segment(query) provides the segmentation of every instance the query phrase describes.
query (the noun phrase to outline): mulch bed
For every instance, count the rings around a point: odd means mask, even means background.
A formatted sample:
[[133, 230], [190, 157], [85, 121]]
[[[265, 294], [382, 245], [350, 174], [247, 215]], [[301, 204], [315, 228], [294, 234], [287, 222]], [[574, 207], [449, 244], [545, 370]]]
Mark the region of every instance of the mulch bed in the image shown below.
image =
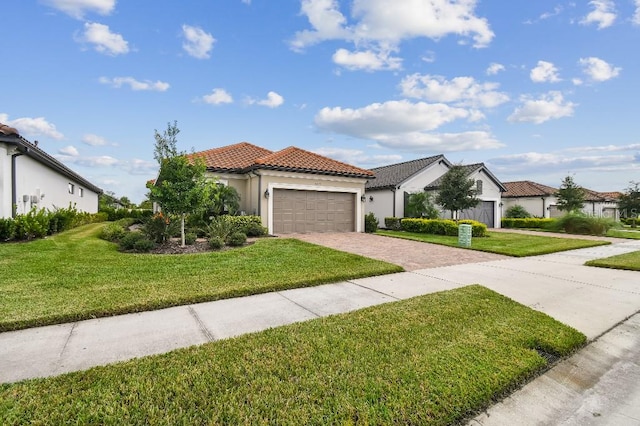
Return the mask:
[[243, 246], [239, 247], [230, 247], [225, 245], [222, 249], [216, 250], [211, 249], [207, 240], [203, 239], [198, 239], [194, 244], [183, 247], [182, 248], [180, 239], [172, 239], [158, 246], [149, 252], [152, 254], [187, 254], [231, 250], [237, 248], [245, 247], [254, 243], [256, 238], [249, 238]]

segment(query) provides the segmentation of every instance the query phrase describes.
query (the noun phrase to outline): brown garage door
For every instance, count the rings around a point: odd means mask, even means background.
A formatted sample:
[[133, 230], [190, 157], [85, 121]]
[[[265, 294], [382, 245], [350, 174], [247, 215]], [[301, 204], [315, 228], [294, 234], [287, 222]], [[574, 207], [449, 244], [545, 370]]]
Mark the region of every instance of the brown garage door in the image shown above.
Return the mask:
[[351, 232], [356, 230], [354, 221], [355, 215], [355, 194], [351, 193], [275, 189], [273, 196], [273, 225], [275, 234], [322, 232]]

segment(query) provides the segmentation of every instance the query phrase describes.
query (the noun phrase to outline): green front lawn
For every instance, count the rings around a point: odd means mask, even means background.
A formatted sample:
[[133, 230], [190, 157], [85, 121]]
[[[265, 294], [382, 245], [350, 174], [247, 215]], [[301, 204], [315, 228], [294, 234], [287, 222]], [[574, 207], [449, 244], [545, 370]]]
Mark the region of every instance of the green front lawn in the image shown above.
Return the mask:
[[629, 253], [600, 259], [597, 259], [586, 262], [586, 265], [600, 267], [640, 271], [640, 251], [637, 251]]
[[154, 356], [56, 377], [0, 386], [0, 423], [4, 425], [33, 424], [271, 424], [288, 425], [311, 424], [414, 424], [447, 425], [462, 421], [520, 385], [545, 367], [547, 361], [534, 349], [565, 356], [585, 343], [585, 336], [545, 315], [480, 286], [471, 286], [283, 327]]
[[[489, 237], [472, 238], [471, 249], [517, 257], [532, 256], [588, 247], [610, 244], [609, 242], [589, 240], [530, 235], [515, 233], [489, 232]], [[396, 231], [380, 230], [376, 234], [387, 236], [443, 245], [458, 247], [458, 237]]]
[[132, 312], [144, 311], [177, 305], [222, 299], [338, 281], [401, 271], [399, 266], [291, 239], [266, 238], [244, 248], [228, 251], [186, 255], [129, 254], [118, 252], [115, 244], [98, 239], [97, 235], [104, 224], [93, 224], [78, 228], [41, 240], [25, 243], [0, 244], [0, 331], [10, 330]]
[[630, 239], [640, 239], [640, 230], [635, 229], [631, 228], [625, 228], [623, 229], [612, 229], [608, 230], [606, 235], [609, 237], [623, 238]]

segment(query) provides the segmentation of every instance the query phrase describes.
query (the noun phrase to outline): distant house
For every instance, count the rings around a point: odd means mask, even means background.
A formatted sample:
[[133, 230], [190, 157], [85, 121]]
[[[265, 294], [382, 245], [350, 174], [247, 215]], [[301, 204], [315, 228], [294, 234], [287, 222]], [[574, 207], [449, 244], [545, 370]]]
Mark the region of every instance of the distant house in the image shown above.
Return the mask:
[[[502, 194], [503, 204], [503, 212], [515, 205], [519, 205], [523, 207], [532, 215], [536, 217], [553, 218], [562, 216], [563, 212], [558, 209], [558, 201], [555, 195], [559, 189], [531, 181], [515, 181], [513, 182], [505, 182], [506, 192]], [[610, 217], [618, 219], [619, 217], [617, 200], [621, 194], [618, 192], [599, 192], [591, 190], [585, 188], [585, 203], [582, 211], [586, 214], [601, 217]]]
[[[385, 217], [404, 217], [408, 198], [411, 193], [426, 191], [431, 192], [437, 191], [442, 176], [452, 167], [452, 163], [447, 160], [443, 154], [371, 169], [376, 179], [366, 182], [366, 213], [372, 212], [382, 222]], [[467, 172], [468, 177], [476, 183], [477, 197], [482, 201], [476, 208], [461, 212], [460, 218], [468, 218], [480, 221], [491, 227], [500, 227], [500, 212], [501, 192], [505, 190], [501, 182], [481, 163], [464, 166]], [[448, 212], [442, 212], [443, 217], [447, 217]]]
[[47, 209], [64, 208], [74, 205], [80, 211], [94, 213], [98, 211], [98, 197], [103, 191], [67, 167], [38, 147], [36, 143], [32, 143], [22, 137], [16, 129], [0, 123], [0, 218], [14, 217], [17, 213], [26, 213], [34, 207]]
[[189, 156], [200, 158], [205, 162], [207, 175], [222, 184], [231, 186], [237, 190], [241, 198], [240, 209], [247, 214], [259, 215], [271, 234], [305, 233], [312, 232], [364, 232], [364, 219], [363, 198], [365, 182], [373, 177], [372, 172], [294, 147], [289, 147], [276, 152], [245, 142], [194, 153]]

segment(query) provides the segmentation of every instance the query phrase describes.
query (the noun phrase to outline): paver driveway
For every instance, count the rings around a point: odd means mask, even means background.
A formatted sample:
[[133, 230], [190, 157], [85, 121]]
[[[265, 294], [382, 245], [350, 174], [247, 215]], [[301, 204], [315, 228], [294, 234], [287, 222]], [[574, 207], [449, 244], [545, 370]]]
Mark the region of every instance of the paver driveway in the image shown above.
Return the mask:
[[462, 264], [483, 262], [509, 258], [507, 256], [439, 245], [363, 233], [314, 233], [312, 234], [290, 234], [282, 237], [289, 237], [339, 250], [389, 262], [403, 267], [407, 271]]

